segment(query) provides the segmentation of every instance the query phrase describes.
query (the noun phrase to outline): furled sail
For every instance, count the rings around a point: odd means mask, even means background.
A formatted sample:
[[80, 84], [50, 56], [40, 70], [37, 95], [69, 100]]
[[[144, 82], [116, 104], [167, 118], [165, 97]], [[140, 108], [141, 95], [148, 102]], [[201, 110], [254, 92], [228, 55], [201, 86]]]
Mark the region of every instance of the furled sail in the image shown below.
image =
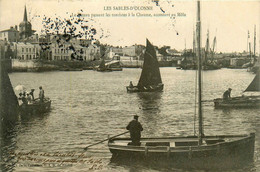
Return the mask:
[[159, 67], [159, 64], [156, 56], [156, 52], [153, 45], [150, 43], [148, 39], [146, 41], [146, 50], [144, 56], [144, 60], [142, 72], [137, 86], [140, 88], [143, 87], [156, 86], [160, 83], [162, 83]]
[[105, 61], [104, 58], [103, 58], [99, 66], [100, 69], [106, 69], [105, 65]]
[[260, 75], [259, 77], [260, 73], [259, 75], [260, 71], [259, 73], [258, 71], [255, 77], [251, 83], [244, 92], [256, 92], [260, 91]]

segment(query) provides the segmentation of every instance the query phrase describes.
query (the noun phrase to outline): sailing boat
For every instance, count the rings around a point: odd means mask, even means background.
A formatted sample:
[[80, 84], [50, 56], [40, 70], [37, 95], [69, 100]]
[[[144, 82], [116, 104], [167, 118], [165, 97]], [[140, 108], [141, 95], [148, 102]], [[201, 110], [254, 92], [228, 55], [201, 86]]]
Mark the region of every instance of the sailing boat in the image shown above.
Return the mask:
[[100, 64], [96, 69], [97, 71], [102, 72], [111, 72], [112, 70], [108, 68], [105, 64], [105, 60], [103, 57], [102, 60]]
[[159, 65], [156, 55], [156, 52], [153, 45], [150, 43], [148, 39], [146, 41], [146, 50], [144, 56], [144, 61], [142, 70], [140, 78], [137, 86], [126, 86], [127, 92], [157, 92], [162, 91], [164, 86], [162, 83], [160, 72]]
[[178, 167], [202, 169], [223, 168], [236, 167], [245, 163], [253, 161], [254, 153], [255, 134], [254, 133], [243, 135], [229, 135], [209, 136], [205, 136], [203, 130], [203, 124], [201, 93], [201, 69], [200, 30], [200, 1], [198, 1], [198, 18], [197, 22], [198, 46], [198, 96], [199, 132], [198, 136], [174, 137], [146, 138], [140, 138], [141, 146], [127, 145], [132, 140], [129, 138], [113, 138], [109, 139], [108, 144], [110, 151], [113, 155], [112, 158], [123, 159], [136, 159], [151, 162], [160, 162], [170, 164]]
[[213, 63], [214, 45], [215, 47], [216, 37], [214, 37], [213, 44], [213, 51], [211, 52], [212, 54], [211, 60], [208, 59], [208, 57], [210, 52], [209, 48], [210, 50], [209, 39], [209, 31], [208, 29], [207, 36], [206, 45], [205, 52], [205, 56], [204, 63], [202, 67], [203, 70], [213, 70], [220, 69], [221, 67]]
[[[225, 101], [222, 98], [214, 99], [214, 102], [215, 108], [260, 108], [260, 96], [240, 96], [238, 97], [233, 97]], [[260, 72], [258, 72], [253, 80], [244, 92], [260, 92]]]

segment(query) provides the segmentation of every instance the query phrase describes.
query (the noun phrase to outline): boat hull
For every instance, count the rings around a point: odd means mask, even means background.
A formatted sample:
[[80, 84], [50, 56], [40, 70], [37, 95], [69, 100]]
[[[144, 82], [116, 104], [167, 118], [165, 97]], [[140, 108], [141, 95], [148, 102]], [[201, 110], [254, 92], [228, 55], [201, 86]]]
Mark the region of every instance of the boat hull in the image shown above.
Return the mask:
[[224, 102], [222, 98], [214, 99], [214, 104], [215, 108], [260, 108], [260, 96], [243, 96], [239, 97], [235, 97], [225, 101]]
[[126, 86], [127, 92], [131, 93], [136, 92], [159, 92], [163, 91], [164, 85], [165, 84], [161, 84], [153, 88], [145, 88], [147, 89], [143, 88], [141, 89], [137, 86], [131, 87], [127, 86], [127, 88]]
[[96, 70], [99, 72], [112, 72], [112, 70], [111, 69], [107, 69], [97, 68]]
[[124, 69], [122, 68], [109, 68], [113, 71], [122, 71]]
[[28, 105], [23, 104], [19, 106], [19, 109], [22, 114], [33, 114], [44, 113], [50, 111], [51, 105], [51, 100], [48, 98], [46, 98], [42, 103], [38, 100], [40, 99], [36, 99], [36, 101], [35, 101], [31, 104], [26, 104]]
[[[253, 133], [249, 135], [239, 136], [207, 136], [203, 139], [208, 143], [200, 146], [196, 145], [198, 143], [198, 139], [193, 137], [163, 138], [159, 138], [153, 139], [145, 138], [141, 140], [141, 146], [135, 146], [121, 145], [114, 143], [121, 139], [113, 139], [108, 142], [108, 144], [110, 151], [113, 155], [112, 159], [115, 161], [119, 160], [130, 159], [135, 159], [139, 161], [153, 162], [165, 164], [176, 167], [187, 168], [205, 169], [220, 168], [231, 168], [238, 167], [242, 165], [253, 161], [254, 153], [255, 134]], [[161, 145], [154, 146], [150, 143], [168, 143], [164, 141], [169, 139], [170, 145]], [[174, 140], [175, 144], [176, 145], [172, 146], [171, 140]], [[233, 141], [225, 141], [229, 139]], [[153, 146], [149, 146], [148, 142], [149, 143]], [[185, 141], [183, 140], [190, 140], [191, 141]]]

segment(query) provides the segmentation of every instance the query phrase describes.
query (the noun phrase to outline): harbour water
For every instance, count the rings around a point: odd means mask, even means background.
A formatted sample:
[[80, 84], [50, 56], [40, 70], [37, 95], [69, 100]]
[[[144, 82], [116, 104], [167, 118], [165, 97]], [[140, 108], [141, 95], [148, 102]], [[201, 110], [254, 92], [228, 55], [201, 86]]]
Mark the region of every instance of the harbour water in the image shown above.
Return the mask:
[[[195, 81], [196, 71], [190, 70], [185, 71], [174, 68], [160, 68], [162, 78], [164, 85], [164, 91], [160, 93], [127, 93], [125, 88], [131, 80], [136, 85], [142, 69], [125, 69], [121, 72], [112, 72], [102, 73], [94, 71], [64, 72], [26, 73], [13, 73], [9, 74], [13, 87], [19, 84], [25, 85], [28, 89], [35, 88], [35, 96], [38, 96], [38, 87], [41, 85], [45, 91], [45, 96], [50, 97], [52, 101], [52, 107], [50, 112], [42, 115], [20, 117], [16, 124], [10, 124], [9, 132], [1, 139], [2, 161], [3, 159], [2, 169], [18, 171], [118, 171], [186, 171], [185, 169], [177, 169], [173, 167], [127, 161], [123, 163], [112, 162], [110, 153], [107, 146], [107, 142], [94, 146], [86, 151], [82, 150], [86, 146], [111, 136], [125, 132], [125, 127], [132, 118], [134, 114], [138, 114], [144, 129], [141, 136], [145, 137], [190, 135], [194, 135], [195, 89]], [[255, 152], [254, 162], [242, 168], [232, 169], [228, 171], [260, 171], [260, 122], [259, 109], [244, 109], [222, 110], [214, 109], [213, 102], [207, 101], [203, 102], [204, 129], [205, 135], [256, 133]], [[254, 74], [250, 73], [245, 70], [221, 69], [220, 70], [208, 71], [203, 72], [203, 100], [210, 100], [220, 97], [227, 88], [233, 88], [231, 96], [239, 96], [254, 78]], [[199, 129], [196, 120], [195, 133]]]

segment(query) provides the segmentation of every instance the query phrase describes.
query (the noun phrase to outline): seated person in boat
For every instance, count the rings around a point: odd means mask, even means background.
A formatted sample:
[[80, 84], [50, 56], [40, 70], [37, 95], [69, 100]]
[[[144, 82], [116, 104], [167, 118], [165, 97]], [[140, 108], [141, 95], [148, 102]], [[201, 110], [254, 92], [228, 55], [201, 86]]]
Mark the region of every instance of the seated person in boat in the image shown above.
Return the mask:
[[32, 97], [29, 92], [27, 92], [27, 96], [26, 97], [28, 104], [32, 104]]
[[42, 86], [40, 86], [39, 89], [39, 96], [40, 102], [43, 102], [44, 96], [44, 89], [43, 91]]
[[230, 97], [231, 99], [230, 93], [231, 95], [231, 90], [233, 89], [230, 88], [224, 92], [223, 97], [224, 102], [225, 101], [229, 99]]
[[19, 93], [18, 102], [20, 106], [23, 102], [22, 100], [23, 96], [23, 93]]
[[134, 87], [132, 81], [130, 81], [129, 87], [132, 88]]
[[28, 104], [28, 102], [25, 96], [25, 92], [23, 93], [19, 93], [19, 96], [21, 97], [17, 98], [23, 102], [19, 105], [25, 104], [23, 105], [26, 105]]
[[136, 115], [135, 115], [133, 120], [127, 125], [126, 129], [130, 131], [130, 135], [132, 142], [128, 144], [130, 145], [139, 146], [140, 146], [141, 131], [143, 131], [142, 125], [141, 124], [138, 120], [138, 117], [140, 116]]
[[34, 90], [36, 89], [31, 89], [30, 96], [31, 94], [32, 100], [34, 100]]

